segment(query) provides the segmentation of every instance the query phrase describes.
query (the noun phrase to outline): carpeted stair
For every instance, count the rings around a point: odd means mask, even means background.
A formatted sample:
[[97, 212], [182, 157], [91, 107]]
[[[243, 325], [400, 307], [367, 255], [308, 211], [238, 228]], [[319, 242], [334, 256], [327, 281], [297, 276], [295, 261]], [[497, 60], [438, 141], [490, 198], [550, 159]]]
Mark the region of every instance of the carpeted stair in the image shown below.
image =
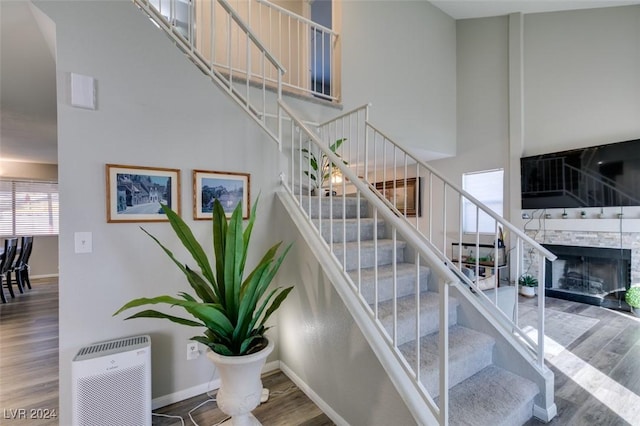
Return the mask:
[[[532, 417], [534, 397], [538, 394], [538, 387], [532, 382], [493, 364], [494, 339], [487, 335], [457, 324], [457, 310], [462, 309], [455, 298], [449, 298], [449, 416], [451, 425], [522, 425]], [[370, 218], [366, 201], [347, 197], [343, 209], [341, 197], [336, 197], [332, 206], [329, 198], [302, 197], [302, 206], [311, 216], [316, 226], [320, 225], [323, 238], [332, 243], [334, 255], [344, 264], [354, 283], [360, 282], [362, 294], [374, 310], [376, 302], [380, 320], [391, 337], [393, 334], [393, 312], [394, 306], [393, 273], [394, 243], [389, 237], [383, 221]], [[417, 268], [405, 254], [406, 244], [398, 239], [395, 249], [397, 280], [395, 303], [397, 307], [397, 335], [398, 347], [410, 365], [415, 366], [416, 344], [419, 340], [421, 358], [420, 367], [421, 381], [432, 397], [438, 398], [439, 360], [438, 342], [439, 316], [439, 297], [436, 284], [430, 282], [430, 269], [424, 266]], [[420, 339], [416, 340], [416, 282], [416, 269], [419, 275], [420, 307]], [[358, 233], [361, 237], [359, 257], [357, 239]], [[376, 259], [374, 235], [378, 238]], [[338, 219], [330, 226], [329, 216]], [[375, 280], [377, 267], [377, 301]], [[356, 220], [359, 211], [361, 219]]]

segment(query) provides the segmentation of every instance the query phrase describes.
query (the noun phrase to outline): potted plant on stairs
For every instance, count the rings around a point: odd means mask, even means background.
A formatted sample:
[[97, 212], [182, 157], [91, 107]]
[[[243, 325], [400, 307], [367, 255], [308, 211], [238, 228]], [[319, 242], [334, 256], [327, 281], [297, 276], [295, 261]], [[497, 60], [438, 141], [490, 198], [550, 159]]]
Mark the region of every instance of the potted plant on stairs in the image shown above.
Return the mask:
[[183, 291], [176, 297], [166, 295], [149, 298], [134, 299], [122, 306], [114, 315], [129, 309], [147, 305], [163, 304], [183, 308], [193, 319], [179, 317], [155, 310], [144, 310], [125, 318], [163, 318], [184, 326], [204, 328], [204, 334], [190, 338], [208, 347], [208, 355], [220, 372], [221, 384], [217, 397], [218, 407], [232, 417], [231, 425], [260, 425], [250, 412], [259, 404], [262, 391], [260, 374], [267, 357], [274, 348], [264, 335], [267, 330], [266, 321], [277, 310], [292, 288], [276, 288], [266, 293], [270, 284], [291, 246], [277, 256], [281, 242], [274, 245], [263, 256], [256, 267], [244, 278], [244, 272], [258, 200], [254, 204], [247, 225], [244, 231], [241, 204], [237, 206], [228, 222], [222, 204], [216, 199], [214, 203], [212, 218], [215, 265], [213, 269], [205, 252], [186, 223], [166, 205], [161, 206], [175, 233], [200, 269], [199, 273], [177, 260], [172, 253], [155, 237], [143, 229], [164, 251], [185, 275], [187, 281], [195, 295]]
[[[301, 151], [303, 152], [306, 160], [308, 160], [309, 170], [305, 170], [304, 174], [309, 177], [312, 186], [311, 195], [321, 195], [322, 189], [332, 176], [335, 171], [339, 171], [335, 163], [330, 162], [326, 154], [320, 151], [319, 158], [307, 148], [303, 148]], [[337, 139], [329, 148], [337, 157], [341, 159], [344, 164], [348, 166], [348, 162], [342, 159], [340, 155], [335, 152], [347, 139], [345, 138]], [[328, 189], [325, 189], [325, 195], [329, 195]]]
[[626, 303], [630, 306], [632, 313], [636, 316], [640, 317], [640, 286], [635, 286], [628, 289], [625, 294], [625, 299]]
[[526, 297], [534, 297], [536, 293], [535, 294], [535, 289], [538, 285], [538, 279], [531, 275], [525, 274], [520, 277], [518, 281], [520, 288], [520, 294]]

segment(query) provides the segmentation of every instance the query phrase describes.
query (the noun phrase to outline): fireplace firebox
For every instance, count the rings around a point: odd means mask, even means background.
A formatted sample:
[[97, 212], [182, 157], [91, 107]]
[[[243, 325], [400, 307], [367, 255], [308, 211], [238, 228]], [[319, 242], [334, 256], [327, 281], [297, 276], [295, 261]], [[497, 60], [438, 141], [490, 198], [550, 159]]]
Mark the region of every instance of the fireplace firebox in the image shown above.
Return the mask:
[[556, 255], [558, 260], [551, 262], [547, 261], [545, 283], [546, 295], [574, 301], [613, 308], [621, 308], [624, 293], [630, 286], [631, 250], [625, 249], [573, 246], [555, 245], [542, 245]]

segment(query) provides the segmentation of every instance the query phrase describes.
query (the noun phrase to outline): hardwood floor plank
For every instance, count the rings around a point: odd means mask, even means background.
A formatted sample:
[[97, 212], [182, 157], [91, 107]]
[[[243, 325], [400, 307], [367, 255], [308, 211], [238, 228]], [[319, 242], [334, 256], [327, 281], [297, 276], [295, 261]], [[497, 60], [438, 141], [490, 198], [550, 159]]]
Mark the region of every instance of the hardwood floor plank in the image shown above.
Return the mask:
[[[549, 425], [610, 425], [615, 426], [640, 425], [640, 411], [625, 411], [634, 409], [633, 403], [640, 397], [640, 321], [625, 313], [559, 299], [546, 298], [547, 309], [598, 319], [597, 323], [570, 344], [566, 351], [588, 367], [579, 374], [585, 375], [585, 370], [594, 375], [590, 383], [601, 383], [600, 387], [591, 393], [578, 382], [579, 376], [571, 376], [548, 363], [556, 376], [555, 385], [558, 414]], [[58, 293], [56, 280], [33, 282], [35, 287], [0, 307], [0, 406], [4, 409], [58, 409]], [[255, 410], [256, 417], [267, 426], [329, 426], [335, 424], [283, 373], [278, 371], [263, 377], [263, 385], [271, 390], [270, 399]], [[193, 412], [193, 417], [200, 425], [213, 425], [227, 418], [212, 400]], [[208, 399], [208, 395], [201, 395], [157, 410], [161, 412], [181, 415], [189, 425], [188, 412]], [[16, 419], [0, 419], [0, 424], [10, 426], [58, 426], [57, 419]], [[158, 426], [181, 425], [179, 419], [164, 419], [153, 416], [153, 424]], [[618, 404], [607, 405], [599, 393], [609, 393]], [[536, 307], [535, 299], [525, 299], [525, 306]], [[543, 425], [539, 421], [531, 419], [526, 426]], [[582, 370], [576, 367], [576, 374]]]

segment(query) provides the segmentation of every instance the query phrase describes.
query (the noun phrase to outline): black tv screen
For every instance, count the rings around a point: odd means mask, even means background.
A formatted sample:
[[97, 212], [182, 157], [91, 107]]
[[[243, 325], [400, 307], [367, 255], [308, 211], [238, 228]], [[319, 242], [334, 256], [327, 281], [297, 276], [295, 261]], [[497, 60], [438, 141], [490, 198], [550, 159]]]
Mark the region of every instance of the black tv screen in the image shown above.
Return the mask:
[[599, 207], [624, 206], [640, 206], [640, 139], [573, 150], [521, 158], [521, 175], [522, 209]]

